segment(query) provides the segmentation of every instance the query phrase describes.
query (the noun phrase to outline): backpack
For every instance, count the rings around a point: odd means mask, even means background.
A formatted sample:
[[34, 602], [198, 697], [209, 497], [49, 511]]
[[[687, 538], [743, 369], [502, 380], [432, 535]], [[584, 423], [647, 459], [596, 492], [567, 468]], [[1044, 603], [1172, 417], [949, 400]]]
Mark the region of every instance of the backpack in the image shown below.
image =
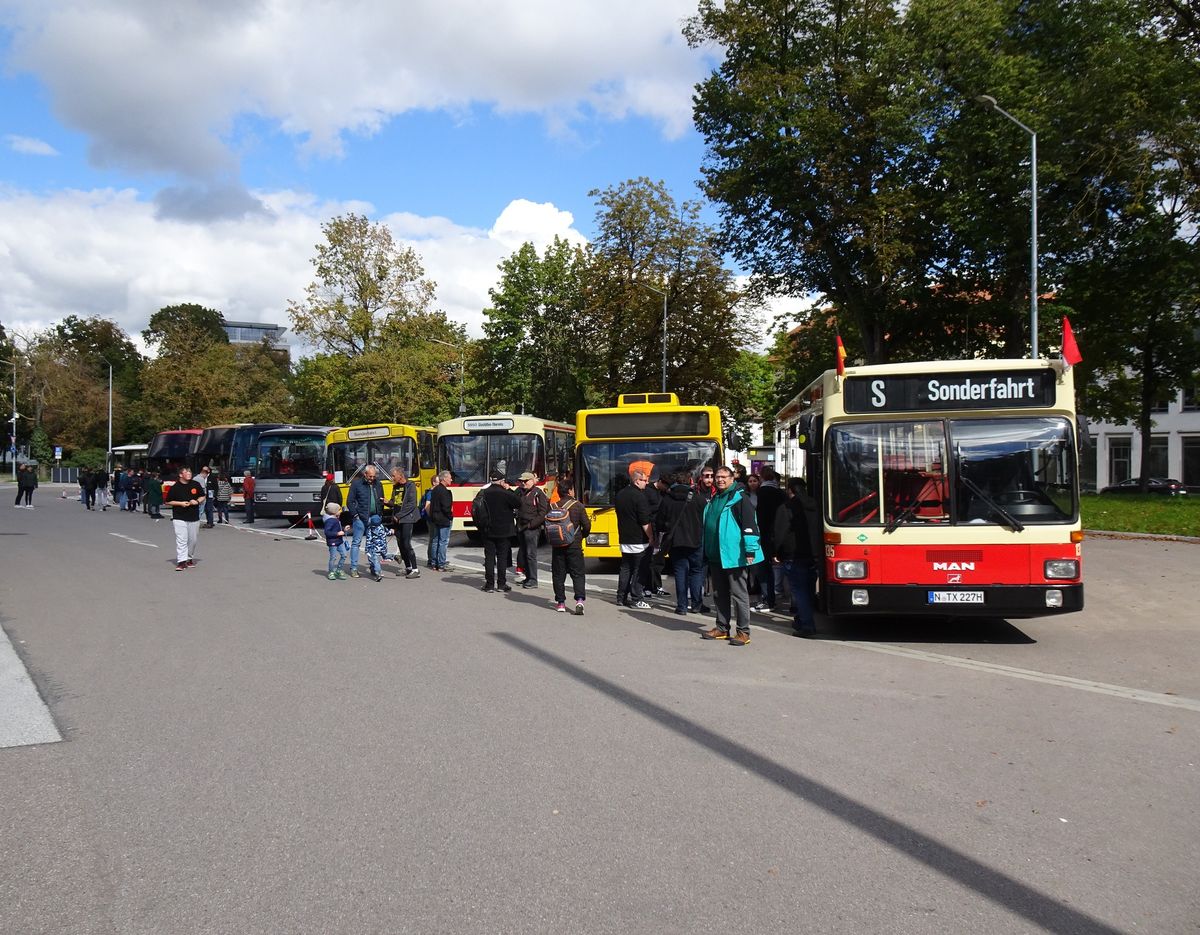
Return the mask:
[[544, 525], [547, 542], [553, 547], [566, 547], [573, 543], [578, 533], [578, 527], [570, 517], [570, 508], [578, 502], [572, 499], [566, 499], [552, 505], [545, 518]]
[[481, 490], [476, 496], [472, 502], [471, 509], [471, 515], [479, 532], [486, 536], [490, 525], [490, 517], [483, 490]]

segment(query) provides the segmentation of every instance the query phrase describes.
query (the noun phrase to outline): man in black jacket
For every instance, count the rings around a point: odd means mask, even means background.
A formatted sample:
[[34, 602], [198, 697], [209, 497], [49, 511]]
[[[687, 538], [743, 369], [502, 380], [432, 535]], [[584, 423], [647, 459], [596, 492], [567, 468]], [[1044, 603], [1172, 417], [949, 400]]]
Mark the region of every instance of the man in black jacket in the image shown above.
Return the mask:
[[773, 553], [773, 538], [777, 511], [786, 499], [784, 492], [779, 488], [774, 470], [769, 467], [763, 467], [761, 475], [753, 474], [747, 478], [747, 486], [752, 496], [759, 527], [764, 560], [751, 569], [759, 582], [760, 600], [752, 609], [760, 611], [774, 610], [777, 594], [775, 568], [770, 558]]
[[427, 515], [428, 532], [431, 543], [431, 563], [435, 571], [445, 572], [449, 570], [447, 558], [447, 548], [453, 521], [453, 495], [450, 489], [452, 475], [450, 471], [444, 469], [438, 476], [438, 482], [432, 487]]
[[709, 611], [702, 601], [703, 586], [705, 574], [703, 546], [703, 511], [706, 500], [691, 484], [692, 476], [688, 471], [681, 471], [673, 476], [671, 485], [663, 498], [655, 520], [655, 528], [660, 538], [661, 548], [670, 555], [674, 570], [676, 589], [676, 613], [683, 616], [689, 612], [704, 613]]
[[537, 487], [537, 476], [531, 472], [525, 472], [520, 475], [518, 492], [520, 499], [517, 515], [518, 548], [517, 565], [524, 572], [525, 578], [523, 588], [530, 589], [538, 587], [538, 571], [537, 567], [538, 541], [544, 521], [550, 507], [549, 501], [544, 491]]
[[632, 608], [649, 609], [650, 605], [645, 602], [642, 584], [640, 578], [640, 567], [650, 543], [652, 532], [652, 518], [644, 493], [648, 478], [643, 470], [632, 470], [630, 483], [615, 496], [615, 506], [621, 555], [617, 599], [619, 604]]
[[793, 610], [793, 628], [795, 635], [802, 637], [816, 636], [814, 612], [817, 563], [822, 557], [820, 524], [816, 505], [807, 492], [805, 480], [793, 477], [787, 484], [787, 499], [777, 510], [774, 529], [775, 535], [773, 563], [783, 569], [791, 587]]
[[482, 588], [484, 592], [511, 591], [511, 587], [506, 582], [507, 569], [511, 564], [511, 539], [516, 533], [515, 511], [520, 507], [520, 495], [509, 487], [501, 471], [492, 471], [491, 482], [482, 489], [473, 502], [472, 513], [484, 538], [485, 582]]
[[[352, 539], [350, 561], [350, 577], [359, 578], [358, 559], [363, 540], [370, 526], [379, 526], [382, 521], [384, 497], [382, 484], [377, 478], [377, 471], [374, 465], [367, 465], [359, 476], [354, 479], [350, 486], [346, 507], [352, 518]], [[376, 580], [381, 580], [381, 571], [372, 563], [372, 573]]]

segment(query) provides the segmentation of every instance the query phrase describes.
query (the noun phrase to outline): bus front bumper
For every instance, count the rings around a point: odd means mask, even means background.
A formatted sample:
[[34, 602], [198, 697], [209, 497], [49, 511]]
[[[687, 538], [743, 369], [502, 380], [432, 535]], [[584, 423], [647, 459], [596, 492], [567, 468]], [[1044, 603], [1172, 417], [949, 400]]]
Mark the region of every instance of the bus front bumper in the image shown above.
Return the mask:
[[827, 612], [832, 615], [910, 615], [960, 617], [965, 616], [1019, 618], [1048, 616], [1081, 611], [1084, 605], [1083, 584], [943, 587], [915, 585], [900, 586], [832, 583], [827, 585]]

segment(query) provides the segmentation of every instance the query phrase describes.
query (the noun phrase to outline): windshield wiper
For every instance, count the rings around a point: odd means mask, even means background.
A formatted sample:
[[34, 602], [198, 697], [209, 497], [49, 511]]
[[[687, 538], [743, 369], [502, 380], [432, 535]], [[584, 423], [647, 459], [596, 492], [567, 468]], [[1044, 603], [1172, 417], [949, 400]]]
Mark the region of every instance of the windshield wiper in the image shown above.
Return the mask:
[[1015, 532], [1020, 532], [1024, 530], [1024, 526], [1001, 506], [987, 493], [964, 474], [960, 472], [959, 477], [960, 482], [992, 509], [994, 513], [1004, 520], [1006, 524]]
[[886, 535], [894, 532], [896, 528], [913, 517], [918, 509], [921, 505], [922, 501], [919, 495], [893, 517], [885, 527], [883, 531]]

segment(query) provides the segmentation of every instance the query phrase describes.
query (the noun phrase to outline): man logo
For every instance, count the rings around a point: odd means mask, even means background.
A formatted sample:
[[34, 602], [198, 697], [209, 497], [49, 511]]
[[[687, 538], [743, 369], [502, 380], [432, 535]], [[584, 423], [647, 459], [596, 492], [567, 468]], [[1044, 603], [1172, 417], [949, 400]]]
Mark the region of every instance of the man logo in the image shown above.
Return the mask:
[[932, 562], [933, 571], [975, 571], [975, 562]]
[[947, 574], [947, 584], [962, 584], [962, 574]]

